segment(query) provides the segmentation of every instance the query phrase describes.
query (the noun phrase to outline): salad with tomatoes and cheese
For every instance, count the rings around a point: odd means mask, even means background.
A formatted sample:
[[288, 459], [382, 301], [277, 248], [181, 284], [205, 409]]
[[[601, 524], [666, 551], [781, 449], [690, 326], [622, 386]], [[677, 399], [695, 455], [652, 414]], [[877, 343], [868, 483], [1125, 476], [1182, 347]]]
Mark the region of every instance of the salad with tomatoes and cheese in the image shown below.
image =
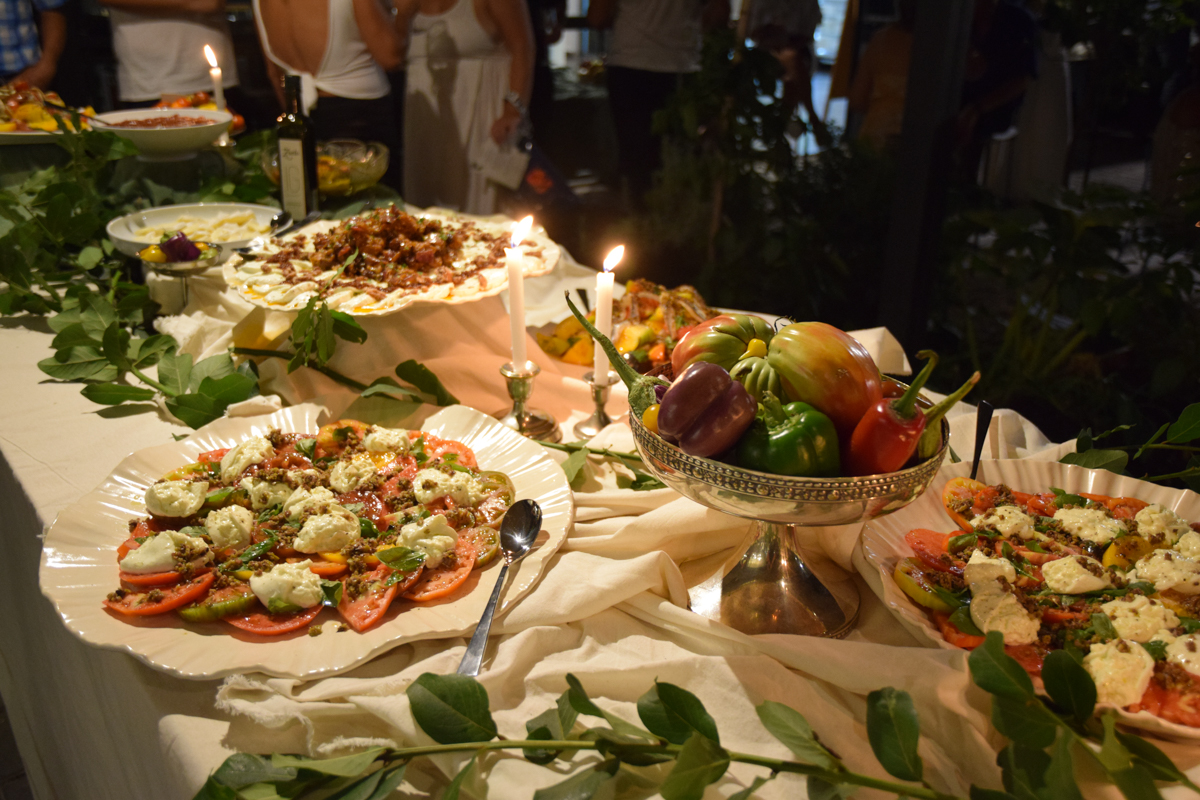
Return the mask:
[[503, 473], [480, 471], [471, 448], [424, 432], [385, 428], [343, 419], [324, 426], [315, 434], [272, 432], [250, 438], [233, 447], [200, 454], [197, 461], [174, 470], [145, 491], [147, 517], [130, 520], [130, 536], [117, 549], [120, 585], [103, 603], [122, 619], [173, 612], [188, 623], [223, 622], [253, 634], [276, 635], [307, 628], [326, 606], [335, 610], [350, 627], [361, 632], [379, 623], [398, 597], [418, 603], [453, 595], [473, 570], [489, 562], [499, 552], [499, 522], [514, 499], [513, 485]]
[[961, 530], [947, 534], [920, 528], [905, 535], [915, 557], [900, 560], [892, 574], [898, 586], [927, 613], [947, 643], [970, 650], [982, 644], [987, 633], [997, 631], [1003, 634], [1006, 650], [1037, 678], [1047, 652], [1066, 648], [1078, 653], [1097, 687], [1098, 702], [1137, 711], [1147, 711], [1171, 722], [1200, 728], [1200, 528], [1169, 509], [1134, 498], [1072, 493], [1057, 489], [1030, 495], [1002, 485], [991, 486], [961, 477], [947, 483], [942, 496], [944, 506]]

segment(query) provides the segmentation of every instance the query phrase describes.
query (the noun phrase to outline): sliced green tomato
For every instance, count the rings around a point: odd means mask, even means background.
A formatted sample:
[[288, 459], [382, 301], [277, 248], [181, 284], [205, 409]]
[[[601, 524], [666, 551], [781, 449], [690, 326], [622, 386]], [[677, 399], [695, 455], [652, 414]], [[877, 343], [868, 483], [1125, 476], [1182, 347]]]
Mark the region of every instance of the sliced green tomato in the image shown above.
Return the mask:
[[499, 533], [496, 529], [485, 526], [464, 529], [458, 532], [459, 541], [465, 541], [476, 551], [475, 568], [479, 568], [491, 562], [499, 552], [500, 546], [500, 538]]
[[246, 583], [222, 588], [211, 592], [202, 602], [177, 609], [177, 613], [187, 622], [212, 622], [228, 616], [243, 614], [251, 610], [259, 602]]
[[907, 558], [898, 563], [894, 571], [893, 577], [897, 584], [908, 597], [918, 604], [929, 609], [949, 614], [953, 611], [953, 607], [935, 593], [932, 583], [924, 573], [921, 562], [915, 558]]

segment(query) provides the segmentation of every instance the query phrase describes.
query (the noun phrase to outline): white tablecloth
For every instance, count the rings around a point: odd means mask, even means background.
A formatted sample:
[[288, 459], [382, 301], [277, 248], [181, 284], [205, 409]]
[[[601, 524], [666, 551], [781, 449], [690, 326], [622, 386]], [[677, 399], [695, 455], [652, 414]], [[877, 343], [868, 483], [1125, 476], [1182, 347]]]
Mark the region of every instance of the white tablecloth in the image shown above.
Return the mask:
[[[577, 525], [538, 587], [497, 625], [481, 678], [491, 693], [495, 716], [504, 735], [522, 736], [524, 721], [548, 707], [573, 671], [599, 703], [636, 720], [634, 701], [657, 679], [680, 684], [699, 695], [721, 726], [722, 744], [733, 749], [787, 757], [759, 724], [752, 707], [766, 698], [787, 703], [805, 713], [818, 733], [854, 769], [883, 777], [867, 746], [863, 718], [865, 693], [889, 685], [911, 691], [922, 716], [927, 777], [937, 787], [964, 794], [970, 781], [998, 788], [994, 754], [999, 741], [987, 722], [987, 699], [965, 679], [965, 653], [921, 648], [893, 620], [865, 582], [851, 572], [856, 530], [812, 531], [811, 543], [826, 554], [813, 568], [857, 583], [864, 602], [859, 626], [844, 642], [780, 635], [749, 637], [685, 610], [687, 590], [712, 574], [745, 533], [747, 522], [704, 509], [665, 490], [639, 494], [615, 488], [612, 470], [604, 468], [577, 494]], [[77, 387], [48, 382], [35, 363], [49, 354], [50, 331], [34, 321], [8, 322], [0, 333], [9, 376], [1, 390], [7, 413], [0, 425], [0, 510], [11, 566], [0, 591], [7, 614], [0, 617], [0, 687], [39, 800], [84, 798], [188, 798], [232, 750], [334, 753], [367, 741], [422, 742], [407, 715], [403, 689], [417, 674], [454, 671], [465, 644], [460, 638], [403, 645], [348, 674], [308, 683], [246, 675], [228, 682], [184, 681], [157, 673], [124, 654], [96, 650], [72, 638], [36, 587], [40, 532], [59, 510], [101, 482], [124, 454], [167, 441], [184, 430], [161, 419], [154, 410], [102, 409], [79, 396]], [[371, 337], [363, 347], [344, 345], [333, 365], [362, 381], [381, 375], [406, 358], [422, 359], [466, 403], [491, 413], [507, 404], [497, 369], [507, 359], [507, 323], [499, 297], [453, 308], [424, 306], [366, 323]], [[317, 398], [336, 414], [412, 424], [432, 409], [357, 400], [330, 380], [305, 370], [292, 374], [263, 369], [286, 400]], [[588, 389], [575, 372], [539, 355], [531, 340], [529, 348], [544, 368], [532, 400], [569, 424], [585, 415]], [[490, 758], [492, 798], [525, 797], [559, 777], [514, 758]], [[996, 454], [1010, 456], [1046, 443], [1020, 419], [1001, 414], [995, 430]], [[411, 772], [417, 785], [429, 785], [464, 759], [446, 758]], [[737, 766], [709, 795], [724, 797], [762, 771]], [[797, 797], [800, 783], [785, 776], [761, 792], [762, 797]], [[957, 422], [956, 450], [968, 455], [974, 423]], [[1192, 749], [1167, 747], [1187, 767], [1196, 761]], [[628, 431], [614, 427], [604, 435], [628, 448]], [[624, 407], [619, 389], [610, 404], [610, 413]]]

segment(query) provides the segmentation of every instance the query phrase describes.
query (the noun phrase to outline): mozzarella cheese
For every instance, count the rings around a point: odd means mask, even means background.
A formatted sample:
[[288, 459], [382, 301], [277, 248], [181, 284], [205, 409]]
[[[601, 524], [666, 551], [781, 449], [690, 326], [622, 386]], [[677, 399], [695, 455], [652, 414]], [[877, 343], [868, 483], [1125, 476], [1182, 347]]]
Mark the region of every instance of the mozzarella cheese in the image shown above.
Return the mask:
[[1173, 511], [1158, 504], [1151, 504], [1137, 512], [1134, 519], [1138, 527], [1138, 534], [1156, 546], [1169, 545], [1174, 545], [1180, 538], [1189, 533], [1193, 533], [1188, 522], [1179, 516]]
[[1006, 538], [1019, 537], [1023, 539], [1028, 539], [1037, 537], [1032, 518], [1014, 506], [998, 506], [992, 508], [973, 520], [973, 525], [976, 530], [994, 530]]
[[335, 502], [335, 494], [325, 487], [317, 487], [311, 490], [299, 488], [292, 493], [283, 504], [282, 512], [289, 518], [293, 519], [301, 516], [307, 512], [317, 512], [323, 507]]
[[1189, 530], [1189, 532], [1183, 534], [1175, 544], [1175, 548], [1179, 553], [1188, 558], [1193, 559], [1200, 560], [1200, 533]]
[[401, 429], [392, 429], [373, 426], [363, 440], [363, 447], [370, 452], [396, 452], [406, 454], [411, 450], [411, 440], [408, 435], [408, 431]]
[[163, 531], [142, 543], [139, 547], [129, 552], [119, 565], [121, 569], [129, 573], [144, 574], [175, 571], [177, 567], [177, 559], [182, 562], [205, 563], [211, 560], [212, 556], [207, 543], [199, 537], [193, 537], [177, 531]]
[[1178, 637], [1168, 644], [1166, 650], [1167, 660], [1182, 667], [1192, 675], [1200, 677], [1200, 635], [1193, 634]]
[[[1081, 556], [1069, 556], [1051, 561], [1042, 565], [1042, 573], [1047, 587], [1054, 592], [1064, 594], [1077, 594], [1095, 591], [1112, 586], [1099, 561], [1089, 557]], [[1103, 574], [1100, 577], [1086, 567], [1091, 566]]]
[[421, 521], [404, 525], [400, 529], [397, 539], [397, 545], [424, 553], [426, 566], [433, 567], [439, 566], [446, 554], [454, 550], [457, 543], [457, 533], [448, 523], [443, 515], [438, 514]]
[[276, 452], [266, 438], [257, 436], [240, 443], [225, 454], [221, 461], [220, 474], [223, 483], [232, 484], [248, 466], [259, 463], [268, 458], [275, 456]]
[[1179, 623], [1178, 617], [1171, 609], [1161, 603], [1141, 595], [1135, 595], [1130, 597], [1116, 599], [1101, 605], [1101, 610], [1111, 621], [1118, 634], [1121, 638], [1141, 643], [1147, 642], [1157, 637], [1160, 632], [1176, 627]]
[[971, 587], [973, 592], [976, 591], [976, 586], [994, 582], [996, 578], [1001, 578], [1010, 583], [1016, 582], [1016, 572], [1014, 567], [1007, 559], [987, 557], [982, 551], [976, 550], [972, 555], [967, 564], [964, 571], [964, 578]]
[[1106, 643], [1093, 644], [1088, 655], [1084, 657], [1083, 664], [1096, 683], [1097, 691], [1097, 701], [1122, 707], [1130, 705], [1140, 700], [1149, 684], [1154, 668], [1154, 660], [1139, 644], [1120, 640]]
[[310, 559], [295, 563], [283, 563], [275, 565], [272, 569], [250, 578], [250, 588], [262, 603], [270, 609], [273, 600], [276, 604], [285, 603], [303, 608], [309, 608], [320, 604], [323, 600], [320, 577], [310, 570], [312, 563]]
[[251, 511], [241, 506], [234, 505], [212, 511], [205, 519], [205, 527], [214, 547], [219, 549], [228, 548], [242, 549], [249, 545], [254, 521], [254, 516]]
[[375, 463], [369, 455], [362, 453], [354, 455], [351, 459], [339, 461], [330, 472], [329, 480], [330, 484], [335, 491], [341, 493], [352, 492], [365, 482], [376, 475]]
[[1100, 509], [1077, 508], [1057, 509], [1053, 519], [1060, 521], [1065, 531], [1083, 540], [1099, 544], [1105, 544], [1128, 530], [1124, 522], [1112, 518]]
[[1012, 645], [1029, 644], [1036, 641], [1040, 625], [1039, 619], [1025, 610], [1012, 593], [1004, 590], [997, 584], [992, 584], [998, 587], [994, 590], [982, 591], [974, 595], [970, 607], [971, 618], [983, 632], [1000, 631], [1003, 635], [1005, 644]]
[[358, 519], [353, 513], [342, 507], [331, 503], [325, 513], [317, 514], [308, 517], [296, 537], [293, 546], [298, 552], [311, 553], [338, 551], [360, 537], [360, 531]]
[[447, 474], [435, 469], [427, 469], [419, 472], [413, 477], [413, 486], [415, 497], [419, 503], [428, 503], [440, 497], [449, 496], [459, 505], [474, 505], [482, 501], [486, 493], [483, 487], [470, 473], [457, 471]]
[[1200, 594], [1200, 562], [1186, 558], [1171, 550], [1159, 549], [1138, 561], [1135, 568], [1128, 577], [1132, 580], [1148, 581], [1154, 583], [1156, 590], [1161, 592], [1170, 589], [1189, 595]]
[[203, 505], [206, 499], [209, 485], [207, 481], [192, 482], [184, 480], [158, 482], [148, 488], [144, 497], [146, 508], [151, 514], [161, 517], [186, 517], [196, 513]]
[[242, 489], [246, 491], [250, 499], [253, 509], [260, 511], [284, 503], [292, 494], [294, 490], [288, 484], [270, 482], [250, 477], [242, 479], [238, 485]]

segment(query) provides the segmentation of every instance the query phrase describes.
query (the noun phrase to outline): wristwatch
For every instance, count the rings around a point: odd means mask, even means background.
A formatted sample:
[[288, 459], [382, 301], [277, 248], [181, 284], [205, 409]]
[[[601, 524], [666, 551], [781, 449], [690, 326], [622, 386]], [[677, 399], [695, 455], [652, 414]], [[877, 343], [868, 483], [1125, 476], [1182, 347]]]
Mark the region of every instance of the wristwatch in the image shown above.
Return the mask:
[[528, 109], [522, 101], [519, 93], [511, 89], [505, 96], [505, 101], [512, 105], [519, 113], [522, 118], [526, 117], [528, 114]]

